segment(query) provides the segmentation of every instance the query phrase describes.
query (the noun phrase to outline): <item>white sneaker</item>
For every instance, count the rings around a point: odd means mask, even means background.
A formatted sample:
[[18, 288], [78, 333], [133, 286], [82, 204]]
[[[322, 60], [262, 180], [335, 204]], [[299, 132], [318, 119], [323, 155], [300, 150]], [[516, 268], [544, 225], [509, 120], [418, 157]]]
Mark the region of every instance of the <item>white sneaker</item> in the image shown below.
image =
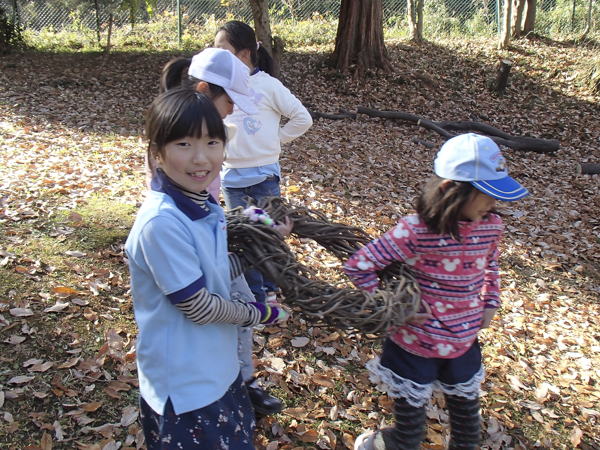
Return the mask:
[[355, 442], [354, 446], [354, 450], [373, 450], [373, 441], [375, 437], [376, 433], [371, 431], [371, 432], [364, 433], [358, 436]]

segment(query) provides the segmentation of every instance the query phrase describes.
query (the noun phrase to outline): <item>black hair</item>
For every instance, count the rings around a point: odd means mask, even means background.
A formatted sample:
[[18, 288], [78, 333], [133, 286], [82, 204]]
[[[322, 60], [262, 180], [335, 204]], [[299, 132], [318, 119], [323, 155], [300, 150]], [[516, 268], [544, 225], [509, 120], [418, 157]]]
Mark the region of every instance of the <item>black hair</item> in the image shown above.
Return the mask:
[[177, 87], [160, 94], [152, 103], [146, 114], [146, 137], [148, 141], [148, 157], [152, 154], [164, 157], [165, 146], [169, 143], [187, 136], [202, 137], [202, 128], [205, 123], [210, 138], [221, 139], [225, 145], [226, 139], [225, 127], [221, 117], [212, 100], [207, 96], [185, 87]]
[[233, 20], [226, 23], [217, 30], [217, 32], [224, 31], [231, 46], [238, 52], [246, 49], [250, 51], [251, 64], [270, 75], [273, 76], [273, 59], [264, 46], [257, 46], [257, 42], [254, 30], [244, 22]]
[[[191, 58], [175, 58], [168, 62], [163, 68], [160, 79], [159, 86], [159, 93], [163, 93], [168, 90], [181, 86], [187, 87], [195, 90], [198, 84], [202, 81], [204, 81], [187, 74], [191, 63]], [[214, 100], [226, 93], [223, 87], [207, 82], [209, 88], [210, 96]]]
[[[462, 208], [466, 203], [472, 199], [476, 192], [480, 192], [474, 185], [468, 182], [453, 181], [451, 186], [444, 190], [441, 184], [446, 180], [434, 174], [427, 182], [423, 189], [423, 192], [417, 200], [415, 208], [417, 212], [429, 230], [433, 233], [441, 235], [448, 234], [457, 241], [461, 241], [459, 226], [459, 215]], [[494, 208], [491, 213], [498, 213]]]

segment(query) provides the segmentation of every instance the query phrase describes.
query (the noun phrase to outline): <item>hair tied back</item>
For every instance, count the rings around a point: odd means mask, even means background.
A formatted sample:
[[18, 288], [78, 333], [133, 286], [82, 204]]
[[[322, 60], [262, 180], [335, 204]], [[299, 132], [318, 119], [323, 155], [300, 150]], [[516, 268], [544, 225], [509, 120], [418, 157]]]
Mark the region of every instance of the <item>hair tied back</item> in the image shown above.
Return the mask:
[[262, 41], [257, 41], [256, 50], [257, 50], [259, 49], [261, 44], [262, 44]]

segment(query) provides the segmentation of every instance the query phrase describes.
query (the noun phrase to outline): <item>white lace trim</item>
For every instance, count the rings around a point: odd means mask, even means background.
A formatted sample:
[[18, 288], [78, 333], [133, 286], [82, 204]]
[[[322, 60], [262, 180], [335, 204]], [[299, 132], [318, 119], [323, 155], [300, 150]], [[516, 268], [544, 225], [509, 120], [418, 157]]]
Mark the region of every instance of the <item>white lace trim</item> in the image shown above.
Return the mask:
[[380, 364], [380, 358], [377, 357], [367, 363], [367, 368], [371, 371], [370, 380], [378, 385], [378, 389], [386, 391], [388, 395], [393, 398], [405, 398], [409, 404], [415, 407], [420, 407], [424, 405], [432, 395], [433, 389], [433, 383], [422, 385], [399, 376], [390, 369], [385, 367]]
[[386, 391], [388, 395], [393, 398], [404, 398], [411, 406], [418, 407], [423, 407], [431, 397], [434, 388], [440, 388], [445, 394], [473, 399], [477, 398], [481, 384], [485, 377], [485, 371], [482, 365], [480, 369], [469, 381], [455, 385], [448, 385], [437, 381], [427, 384], [419, 384], [413, 381], [399, 376], [390, 369], [385, 367], [380, 364], [380, 358], [377, 357], [367, 363], [367, 367], [371, 373], [369, 378], [373, 383], [377, 384], [379, 390]]
[[479, 370], [469, 381], [453, 385], [446, 384], [439, 382], [437, 383], [439, 387], [445, 394], [462, 397], [472, 400], [476, 399], [478, 397], [481, 384], [484, 381], [486, 373], [482, 364]]

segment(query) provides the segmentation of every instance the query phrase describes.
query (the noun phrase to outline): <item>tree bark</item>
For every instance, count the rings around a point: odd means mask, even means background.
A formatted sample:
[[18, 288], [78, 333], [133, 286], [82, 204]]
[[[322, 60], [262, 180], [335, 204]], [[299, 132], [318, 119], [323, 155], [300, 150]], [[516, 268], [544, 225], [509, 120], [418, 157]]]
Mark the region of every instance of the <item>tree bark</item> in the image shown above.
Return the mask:
[[581, 37], [580, 36], [580, 40], [584, 40], [587, 36], [588, 32], [590, 31], [591, 25], [591, 18], [592, 12], [593, 0], [589, 0], [587, 16], [586, 21], [586, 27]]
[[500, 49], [506, 49], [509, 45], [511, 34], [511, 26], [512, 4], [512, 0], [504, 0], [505, 4], [504, 10], [503, 25], [502, 33], [499, 45]]
[[257, 39], [261, 41], [263, 46], [272, 57], [273, 55], [272, 34], [271, 32], [269, 15], [268, 10], [268, 0], [250, 0], [251, 7], [254, 21], [254, 27]]
[[423, 40], [423, 16], [424, 0], [417, 0], [417, 37], [419, 43]]
[[512, 19], [512, 37], [516, 39], [521, 36], [522, 28], [523, 13], [525, 6], [526, 0], [514, 0]]
[[418, 41], [417, 32], [417, 25], [415, 19], [415, 7], [414, 0], [407, 0], [407, 17], [409, 29], [409, 39], [412, 41]]
[[460, 121], [453, 121], [435, 122], [410, 113], [387, 111], [382, 111], [359, 106], [358, 109], [358, 114], [365, 114], [371, 117], [381, 117], [391, 119], [399, 119], [413, 122], [420, 126], [430, 129], [449, 139], [455, 136], [451, 131], [477, 131], [490, 137], [496, 144], [501, 145], [517, 150], [531, 151], [539, 153], [551, 153], [557, 151], [560, 147], [558, 140], [549, 140], [527, 137], [513, 136], [503, 131], [489, 125], [480, 122]]
[[284, 43], [282, 39], [276, 36], [273, 39], [273, 76], [278, 79], [281, 72], [281, 65], [284, 49]]
[[382, 0], [342, 0], [339, 20], [335, 43], [335, 49], [331, 57], [336, 69], [346, 74], [353, 68], [356, 77], [362, 77], [367, 69], [376, 70], [382, 70], [388, 73], [392, 71], [390, 62], [383, 38], [383, 7]]
[[527, 0], [527, 6], [524, 24], [523, 30], [523, 34], [526, 35], [534, 31], [535, 25], [536, 14], [537, 4], [537, 0]]
[[497, 71], [497, 77], [495, 83], [494, 89], [499, 92], [503, 92], [506, 88], [510, 70], [512, 66], [512, 61], [505, 59], [501, 60], [501, 61]]

